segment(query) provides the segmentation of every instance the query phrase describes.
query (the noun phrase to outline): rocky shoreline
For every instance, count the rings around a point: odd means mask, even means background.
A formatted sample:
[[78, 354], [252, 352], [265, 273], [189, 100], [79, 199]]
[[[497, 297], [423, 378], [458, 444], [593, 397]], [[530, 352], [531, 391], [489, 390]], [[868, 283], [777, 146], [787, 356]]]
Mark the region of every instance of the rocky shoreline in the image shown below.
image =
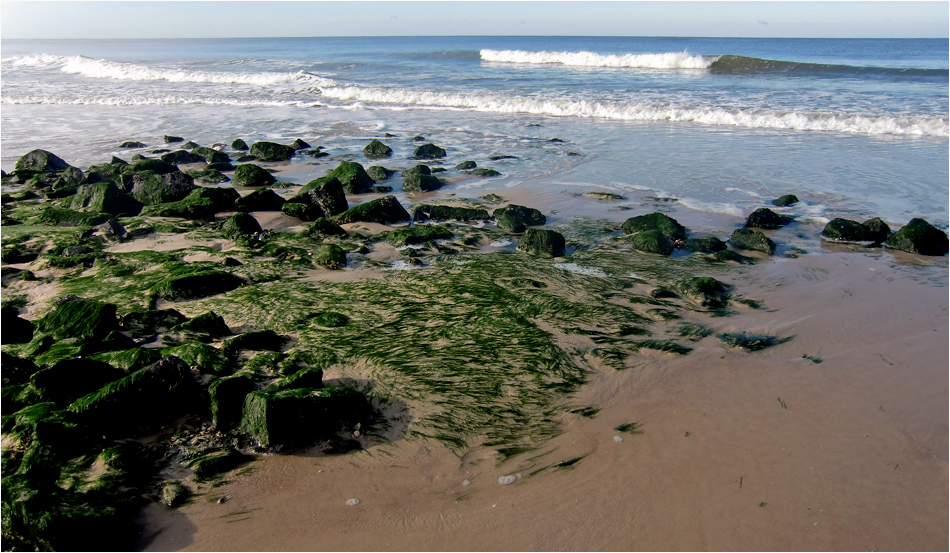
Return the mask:
[[[621, 224], [581, 220], [549, 229], [543, 212], [496, 196], [437, 202], [424, 196], [462, 178], [489, 178], [499, 173], [467, 159], [450, 168], [440, 167], [448, 152], [429, 142], [415, 148], [406, 169], [385, 168], [394, 151], [380, 137], [360, 152], [373, 166], [346, 159], [289, 195], [271, 171], [296, 155], [322, 159], [327, 154], [299, 139], [290, 145], [262, 142], [205, 147], [166, 135], [168, 147], [80, 170], [44, 149], [26, 153], [2, 182], [12, 190], [3, 194], [3, 540], [5, 549], [127, 550], [138, 537], [135, 515], [150, 501], [173, 507], [202, 496], [224, 502], [227, 496], [211, 493], [227, 474], [239, 474], [257, 454], [288, 453], [318, 444], [325, 454], [336, 455], [403, 438], [434, 439], [458, 454], [481, 448], [507, 460], [534, 450], [558, 433], [557, 414], [596, 417], [597, 406], [568, 404], [594, 368], [627, 369], [641, 354], [687, 356], [699, 340], [718, 339], [724, 347], [758, 351], [793, 339], [750, 331], [714, 333], [708, 320], [763, 308], [767, 299], [746, 297], [740, 284], [743, 267], [773, 256], [777, 246], [763, 231], [793, 223], [792, 217], [760, 208], [726, 241], [714, 236], [694, 236], [673, 217], [657, 212], [630, 217]], [[832, 220], [821, 233], [824, 240], [930, 255], [947, 254], [947, 234], [916, 218], [893, 234], [883, 221]], [[408, 210], [389, 192], [401, 180], [401, 189], [423, 200]], [[276, 230], [258, 222], [268, 211], [299, 231]], [[330, 283], [319, 278], [345, 269], [349, 278]], [[792, 206], [795, 197], [783, 196], [773, 206]], [[352, 196], [382, 195], [351, 206]], [[122, 147], [147, 148], [131, 141]]]

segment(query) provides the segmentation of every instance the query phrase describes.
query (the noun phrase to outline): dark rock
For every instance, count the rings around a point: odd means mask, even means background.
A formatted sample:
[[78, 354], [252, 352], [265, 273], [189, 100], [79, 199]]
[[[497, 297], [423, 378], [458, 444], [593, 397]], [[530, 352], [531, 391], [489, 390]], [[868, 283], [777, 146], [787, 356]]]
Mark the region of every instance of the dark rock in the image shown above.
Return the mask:
[[72, 338], [102, 339], [111, 332], [118, 329], [117, 308], [115, 304], [105, 303], [81, 298], [74, 296], [64, 296], [57, 301], [55, 307], [42, 318], [37, 321], [37, 329], [41, 332], [52, 336], [57, 339]]
[[193, 178], [178, 171], [161, 175], [140, 173], [133, 176], [133, 182], [132, 197], [146, 205], [179, 201], [185, 198], [195, 187]]
[[418, 165], [401, 173], [405, 177], [402, 189], [408, 191], [413, 191], [426, 192], [440, 189], [443, 185], [443, 181], [436, 177], [432, 176], [430, 168], [425, 165]]
[[238, 157], [237, 157], [235, 161], [240, 162], [244, 162], [255, 161], [258, 159], [256, 156], [250, 155], [243, 155]]
[[363, 148], [363, 153], [367, 158], [375, 159], [387, 157], [391, 156], [393, 152], [392, 148], [377, 140], [373, 140]]
[[234, 267], [244, 265], [240, 261], [234, 258], [230, 257], [226, 257], [223, 262], [224, 266], [227, 267]]
[[294, 142], [289, 146], [295, 150], [299, 150], [311, 148], [311, 145], [299, 138], [294, 140]]
[[334, 177], [322, 177], [307, 184], [288, 202], [299, 202], [313, 207], [319, 213], [316, 217], [308, 220], [314, 220], [319, 217], [331, 217], [344, 212], [349, 208], [344, 191], [344, 186], [340, 180]]
[[143, 159], [135, 161], [130, 165], [122, 166], [122, 172], [126, 174], [139, 173], [150, 171], [159, 175], [164, 175], [180, 171], [177, 166], [159, 159]]
[[121, 148], [130, 148], [128, 149], [137, 148], [144, 148], [148, 146], [142, 142], [134, 141], [125, 141], [118, 146]]
[[344, 191], [350, 194], [362, 194], [370, 192], [375, 182], [367, 173], [359, 163], [343, 161], [333, 170], [326, 175], [307, 184], [301, 192], [302, 193], [311, 188], [335, 179], [341, 183]]
[[205, 169], [198, 171], [186, 171], [187, 174], [197, 181], [208, 184], [216, 184], [230, 181], [231, 179], [224, 175], [217, 169], [206, 167]]
[[425, 144], [416, 148], [413, 153], [411, 159], [434, 159], [446, 157], [446, 151], [443, 149], [430, 143], [431, 144]]
[[232, 335], [232, 332], [226, 324], [223, 317], [211, 311], [209, 311], [192, 319], [182, 322], [170, 330], [174, 331], [189, 331], [197, 333], [207, 334], [213, 338], [221, 338]]
[[626, 234], [634, 234], [644, 231], [655, 230], [661, 233], [671, 241], [684, 240], [688, 237], [686, 228], [674, 219], [662, 213], [655, 212], [646, 215], [638, 216], [627, 219], [622, 225], [622, 231]]
[[192, 149], [200, 147], [200, 145], [190, 140], [186, 142], [180, 146], [185, 149]]
[[295, 155], [295, 149], [288, 146], [270, 142], [256, 142], [251, 147], [249, 153], [258, 160], [265, 162], [269, 162], [286, 161]]
[[231, 239], [236, 239], [242, 237], [247, 237], [262, 231], [262, 228], [254, 217], [245, 212], [237, 212], [226, 220], [222, 227], [223, 233]]
[[187, 317], [175, 309], [165, 309], [159, 310], [153, 310], [133, 311], [120, 317], [119, 322], [120, 328], [128, 333], [134, 338], [139, 339], [155, 335], [169, 330], [187, 321]]
[[112, 215], [100, 213], [87, 213], [64, 209], [60, 209], [51, 207], [46, 209], [40, 214], [39, 221], [43, 224], [68, 227], [73, 226], [88, 226], [99, 225], [110, 219]]
[[921, 218], [914, 218], [910, 222], [888, 238], [886, 244], [890, 248], [916, 254], [935, 256], [943, 255], [948, 253], [948, 238], [946, 233], [936, 228]]
[[799, 202], [797, 196], [789, 194], [791, 195], [784, 195], [776, 199], [771, 201], [772, 205], [780, 207], [785, 207], [793, 205]]
[[[27, 281], [35, 281], [36, 279], [35, 274], [28, 270], [20, 269], [8, 266], [3, 266], [0, 270], [0, 275], [2, 275], [2, 285], [6, 286], [14, 282]], [[8, 343], [6, 339], [0, 340], [3, 343]]]
[[149, 154], [150, 153], [155, 154], [162, 154], [169, 153], [172, 151], [168, 149], [156, 149], [154, 150], [150, 150]]
[[321, 217], [315, 220], [302, 234], [312, 238], [320, 238], [330, 236], [347, 236], [348, 233], [341, 227], [337, 224], [329, 219]]
[[230, 158], [226, 153], [207, 147], [197, 147], [192, 150], [192, 153], [202, 157], [204, 161], [210, 164], [213, 163], [230, 163]]
[[234, 140], [231, 144], [231, 148], [238, 151], [248, 151], [248, 146], [245, 141], [239, 138]]
[[238, 210], [247, 212], [262, 211], [280, 211], [286, 201], [280, 196], [270, 189], [258, 189], [247, 195], [239, 198], [234, 201], [234, 208]]
[[390, 225], [398, 223], [407, 222], [411, 219], [410, 215], [394, 196], [386, 196], [353, 207], [333, 218], [339, 224], [344, 224], [356, 222], [369, 222]]
[[747, 227], [742, 227], [733, 232], [729, 241], [735, 248], [749, 250], [764, 252], [773, 255], [776, 248], [776, 244], [761, 232], [753, 231]]
[[518, 205], [511, 204], [503, 208], [496, 209], [493, 213], [499, 229], [514, 233], [523, 233], [528, 226], [539, 226], [545, 224], [546, 218], [539, 210]]
[[523, 251], [536, 255], [546, 257], [562, 257], [565, 253], [565, 240], [562, 234], [556, 231], [544, 229], [527, 228], [518, 242], [517, 249]]
[[730, 291], [731, 287], [711, 277], [694, 277], [681, 282], [679, 288], [682, 294], [698, 303], [703, 307], [716, 308], [726, 307], [731, 295]]
[[[31, 361], [24, 359], [2, 352], [0, 356], [0, 377], [2, 377], [2, 386], [15, 385], [26, 383], [32, 375], [40, 369]], [[2, 343], [7, 343], [5, 339]]]
[[167, 217], [178, 217], [192, 220], [213, 221], [215, 213], [234, 209], [234, 201], [241, 196], [232, 188], [220, 188], [196, 187], [183, 200], [147, 206], [141, 214], [146, 216]]
[[244, 375], [238, 375], [218, 379], [209, 384], [208, 391], [210, 400], [212, 417], [216, 430], [227, 432], [240, 424], [244, 402], [247, 395], [257, 388], [251, 379]]
[[0, 340], [4, 344], [17, 344], [28, 343], [32, 341], [35, 328], [35, 323], [20, 317], [17, 307], [3, 307], [0, 311], [0, 321]]
[[30, 380], [31, 387], [37, 392], [43, 401], [49, 401], [60, 404], [69, 403], [125, 376], [125, 372], [106, 363], [89, 359], [79, 358], [62, 360], [49, 368], [43, 369], [33, 374]]
[[170, 482], [164, 482], [161, 493], [161, 502], [168, 507], [174, 508], [184, 503], [189, 498], [191, 494], [190, 490], [179, 482], [175, 481]]
[[426, 139], [424, 136], [420, 135], [415, 135], [411, 140], [415, 142], [419, 142], [427, 140]]
[[239, 277], [230, 273], [212, 270], [200, 270], [185, 274], [173, 274], [156, 285], [153, 291], [165, 300], [172, 301], [190, 300], [212, 296], [233, 290], [244, 284], [243, 280]]
[[502, 176], [502, 174], [496, 170], [485, 168], [477, 168], [469, 172], [472, 175], [485, 178], [490, 177]]
[[284, 343], [284, 338], [271, 330], [264, 330], [260, 331], [254, 331], [241, 334], [225, 341], [220, 351], [228, 357], [234, 357], [243, 350], [260, 351], [280, 351]]
[[241, 430], [263, 448], [312, 444], [318, 439], [331, 437], [344, 428], [352, 428], [355, 424], [366, 422], [371, 411], [365, 396], [350, 387], [331, 387], [320, 389], [296, 389], [272, 392], [258, 391], [249, 393], [244, 403]]
[[183, 201], [197, 201], [205, 198], [211, 202], [211, 206], [214, 212], [229, 211], [233, 210], [235, 202], [240, 198], [239, 193], [232, 188], [208, 187], [197, 187], [188, 194]]
[[165, 135], [164, 134], [163, 139], [165, 143], [171, 143], [184, 142], [184, 138], [177, 136]]
[[791, 223], [795, 218], [791, 216], [777, 214], [768, 208], [759, 208], [749, 215], [746, 221], [745, 226], [749, 228], [776, 229]]
[[15, 169], [19, 171], [53, 172], [62, 171], [70, 167], [65, 161], [50, 152], [40, 149], [36, 149], [24, 155], [16, 162]]
[[77, 186], [83, 183], [84, 179], [84, 174], [79, 168], [73, 167], [68, 167], [62, 171], [58, 180], [54, 182], [53, 187], [56, 188], [58, 183], [61, 186]]
[[502, 160], [509, 159], [518, 159], [517, 156], [507, 155], [497, 155], [495, 156], [490, 156], [488, 159], [492, 161]]
[[455, 166], [456, 169], [462, 170], [466, 170], [475, 169], [477, 166], [476, 162], [469, 160], [460, 163]]
[[871, 230], [859, 222], [842, 218], [835, 218], [826, 225], [822, 232], [822, 238], [830, 241], [847, 242], [870, 242], [874, 241]]
[[346, 258], [345, 253], [340, 246], [333, 244], [326, 244], [318, 247], [313, 251], [312, 256], [313, 263], [332, 270], [339, 270], [344, 268], [346, 264]]
[[38, 258], [38, 252], [21, 244], [14, 244], [12, 245], [4, 246], [0, 258], [5, 263], [16, 264], [32, 262]]
[[451, 220], [467, 221], [478, 220], [486, 220], [490, 218], [489, 214], [486, 210], [478, 208], [468, 208], [439, 205], [434, 205], [420, 204], [414, 209], [413, 216], [413, 220], [419, 222], [424, 222], [428, 220], [442, 221]]
[[310, 157], [314, 158], [318, 158], [327, 157], [330, 155], [328, 152], [322, 151], [322, 147], [316, 147], [318, 148], [308, 150], [304, 150], [297, 153], [302, 153]]
[[372, 193], [385, 194], [391, 193], [394, 187], [388, 186], [384, 186], [378, 185], [372, 187]]
[[431, 171], [430, 167], [424, 164], [419, 164], [412, 167], [401, 172], [401, 176], [405, 177], [407, 178], [418, 174], [425, 175], [431, 175]]
[[69, 202], [68, 207], [73, 210], [106, 213], [117, 216], [133, 216], [138, 215], [144, 205], [132, 196], [105, 182], [104, 181], [79, 187], [76, 193]]
[[163, 161], [173, 164], [205, 163], [205, 159], [204, 157], [185, 150], [177, 150], [162, 155], [160, 159]]
[[686, 239], [683, 244], [683, 249], [691, 252], [710, 253], [714, 253], [728, 249], [726, 243], [716, 237], [705, 237], [700, 239], [692, 238]]
[[265, 169], [257, 165], [248, 163], [239, 166], [234, 170], [233, 181], [234, 186], [255, 187], [271, 185], [276, 182], [276, 178], [269, 172]]
[[[235, 168], [230, 161], [225, 162], [209, 162], [205, 170], [226, 171], [231, 171], [235, 170]], [[222, 182], [227, 182], [226, 180]]]
[[880, 244], [884, 242], [891, 233], [891, 229], [883, 220], [878, 217], [876, 217], [861, 223], [867, 229], [874, 244]]
[[224, 449], [205, 452], [189, 462], [188, 465], [192, 470], [195, 477], [198, 481], [202, 481], [207, 480], [219, 474], [232, 470], [237, 467], [252, 460], [252, 456], [245, 455], [232, 449]]
[[378, 235], [394, 246], [399, 247], [406, 245], [423, 244], [430, 241], [443, 239], [449, 239], [453, 237], [452, 231], [445, 227], [438, 225], [427, 225], [421, 226], [418, 225], [407, 228], [384, 232]]
[[276, 383], [267, 391], [276, 390], [301, 389], [303, 388], [314, 389], [319, 389], [324, 388], [323, 377], [323, 370], [314, 368], [304, 368], [294, 373], [287, 377], [281, 379]]
[[295, 202], [286, 202], [281, 206], [281, 211], [288, 216], [307, 222], [314, 221], [324, 216], [323, 211], [318, 207], [311, 204]]
[[128, 165], [128, 162], [125, 161], [115, 156], [112, 156], [109, 163], [111, 165]]
[[389, 179], [395, 172], [378, 165], [376, 166], [371, 166], [366, 169], [367, 175], [371, 178], [376, 181], [385, 180]]
[[115, 220], [110, 219], [101, 225], [96, 226], [92, 235], [103, 238], [107, 240], [116, 240], [121, 238], [127, 234], [125, 227], [124, 227]]
[[674, 250], [673, 242], [662, 232], [658, 230], [644, 230], [635, 234], [631, 240], [631, 245], [635, 250], [647, 253], [652, 253], [667, 256], [671, 255]]

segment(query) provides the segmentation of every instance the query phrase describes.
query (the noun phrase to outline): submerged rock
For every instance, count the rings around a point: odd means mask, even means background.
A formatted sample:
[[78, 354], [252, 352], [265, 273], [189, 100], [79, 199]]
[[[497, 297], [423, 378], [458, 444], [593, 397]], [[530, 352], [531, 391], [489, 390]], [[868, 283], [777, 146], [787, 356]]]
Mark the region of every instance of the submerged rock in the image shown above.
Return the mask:
[[477, 166], [476, 162], [471, 160], [466, 160], [456, 165], [454, 169], [464, 170], [468, 170], [475, 169]]
[[868, 242], [878, 245], [885, 241], [890, 233], [890, 228], [879, 218], [875, 218], [862, 223], [842, 218], [835, 218], [826, 225], [822, 232], [822, 238], [827, 240], [841, 242]]
[[410, 215], [394, 196], [386, 196], [353, 207], [333, 218], [339, 224], [344, 224], [356, 222], [368, 222], [389, 225], [411, 221]]
[[744, 226], [751, 228], [776, 229], [791, 223], [795, 218], [791, 216], [777, 214], [768, 208], [759, 208], [749, 215]]
[[163, 139], [165, 143], [171, 143], [184, 142], [184, 138], [179, 136], [167, 135], [163, 135]]
[[936, 228], [921, 218], [914, 218], [910, 222], [888, 238], [886, 243], [887, 247], [911, 253], [924, 255], [935, 256], [943, 255], [948, 253], [948, 237], [946, 233]]
[[239, 138], [234, 140], [231, 144], [231, 148], [238, 151], [248, 151], [248, 146], [244, 140]]
[[120, 144], [119, 148], [131, 149], [140, 148], [144, 148], [148, 146], [142, 142], [136, 141], [125, 141]]
[[784, 195], [776, 199], [771, 201], [772, 205], [780, 207], [785, 207], [793, 205], [799, 202], [799, 199], [794, 195], [790, 194], [788, 195]]
[[687, 233], [686, 228], [674, 219], [662, 213], [655, 212], [646, 215], [638, 216], [627, 219], [622, 225], [622, 231], [626, 234], [634, 234], [645, 231], [658, 231], [671, 241], [687, 239]]
[[434, 159], [446, 157], [446, 151], [442, 148], [430, 143], [419, 146], [415, 149], [411, 158], [409, 159]]
[[553, 230], [529, 228], [525, 230], [523, 237], [518, 240], [517, 249], [523, 251], [539, 256], [546, 257], [562, 257], [565, 253], [565, 240], [562, 234]]
[[741, 249], [759, 251], [773, 255], [776, 248], [776, 244], [761, 232], [756, 231], [743, 227], [734, 231], [730, 238], [730, 243], [736, 248]]
[[492, 214], [496, 219], [497, 227], [502, 230], [514, 233], [521, 233], [525, 231], [527, 227], [544, 225], [547, 219], [539, 210], [514, 204], [511, 204], [503, 208], [496, 209]]
[[471, 175], [480, 177], [484, 178], [502, 176], [502, 173], [492, 169], [484, 168], [477, 168], [469, 172]]
[[392, 148], [378, 140], [374, 140], [363, 148], [363, 154], [367, 157], [374, 159], [387, 157], [391, 156], [393, 152]]
[[298, 138], [289, 146], [295, 150], [299, 150], [311, 148], [311, 145], [301, 139]]
[[731, 286], [723, 283], [712, 277], [695, 277], [686, 280], [680, 283], [679, 288], [682, 294], [698, 303], [703, 307], [716, 308], [726, 307], [731, 295]]

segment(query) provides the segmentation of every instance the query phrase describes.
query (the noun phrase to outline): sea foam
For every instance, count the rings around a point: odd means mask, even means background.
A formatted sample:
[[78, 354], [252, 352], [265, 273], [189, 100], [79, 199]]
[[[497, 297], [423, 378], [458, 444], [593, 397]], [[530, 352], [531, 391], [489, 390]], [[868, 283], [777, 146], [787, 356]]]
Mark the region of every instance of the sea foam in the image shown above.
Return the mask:
[[612, 67], [670, 69], [706, 69], [719, 58], [689, 55], [687, 52], [677, 53], [608, 55], [584, 51], [576, 52], [534, 52], [515, 50], [498, 50], [482, 49], [480, 53], [482, 61], [536, 64], [555, 64], [591, 67]]

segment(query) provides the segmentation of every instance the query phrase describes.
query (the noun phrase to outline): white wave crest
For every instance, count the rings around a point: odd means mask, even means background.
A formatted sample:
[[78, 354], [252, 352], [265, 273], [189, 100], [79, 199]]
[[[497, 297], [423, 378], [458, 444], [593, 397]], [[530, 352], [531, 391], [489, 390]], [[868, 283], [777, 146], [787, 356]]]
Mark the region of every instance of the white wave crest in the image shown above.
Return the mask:
[[174, 95], [145, 97], [129, 96], [75, 96], [69, 97], [47, 96], [13, 96], [5, 95], [0, 98], [0, 105], [34, 105], [38, 104], [57, 105], [89, 105], [112, 106], [159, 106], [188, 104], [193, 105], [235, 106], [246, 107], [325, 107], [319, 102], [247, 100], [223, 97], [216, 98], [180, 96]]
[[628, 102], [541, 98], [465, 93], [448, 93], [399, 89], [367, 88], [353, 86], [323, 87], [322, 95], [333, 99], [405, 106], [454, 108], [497, 113], [522, 113], [557, 116], [569, 116], [637, 121], [693, 122], [720, 126], [838, 132], [842, 133], [950, 136], [950, 122], [947, 117], [903, 117], [833, 113], [807, 113], [710, 107], [677, 107]]
[[677, 53], [605, 55], [586, 51], [574, 52], [533, 52], [514, 50], [498, 50], [482, 49], [480, 53], [482, 61], [539, 64], [556, 64], [591, 67], [615, 67], [669, 69], [706, 69], [719, 57], [690, 56], [687, 52]]

